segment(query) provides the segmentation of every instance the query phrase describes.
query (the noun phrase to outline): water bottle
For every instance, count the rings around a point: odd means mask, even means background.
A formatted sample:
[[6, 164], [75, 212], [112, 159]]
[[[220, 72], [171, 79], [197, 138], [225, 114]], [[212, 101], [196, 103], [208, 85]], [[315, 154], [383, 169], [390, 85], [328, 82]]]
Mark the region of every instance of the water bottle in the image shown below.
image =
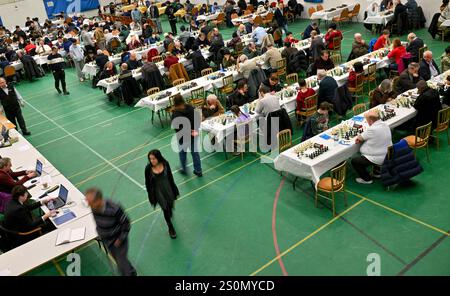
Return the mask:
[[380, 7], [380, 12], [384, 11], [385, 9], [384, 3], [382, 3]]
[[223, 66], [221, 62], [220, 65], [220, 71], [223, 72]]

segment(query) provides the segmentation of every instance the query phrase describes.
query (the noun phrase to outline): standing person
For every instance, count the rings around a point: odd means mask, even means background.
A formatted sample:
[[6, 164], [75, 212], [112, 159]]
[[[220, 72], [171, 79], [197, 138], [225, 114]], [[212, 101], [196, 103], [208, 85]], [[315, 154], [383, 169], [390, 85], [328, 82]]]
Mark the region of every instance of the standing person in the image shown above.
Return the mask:
[[287, 20], [284, 14], [284, 5], [281, 1], [280, 3], [279, 1], [277, 9], [275, 10], [274, 17], [277, 23], [279, 28], [283, 29], [284, 33], [287, 34], [288, 30]]
[[64, 95], [68, 95], [71, 94], [67, 91], [66, 86], [65, 75], [64, 66], [65, 62], [61, 55], [58, 53], [58, 49], [57, 47], [53, 47], [52, 49], [52, 53], [48, 56], [48, 64], [53, 74], [55, 82], [55, 87], [58, 93], [60, 94], [62, 93], [59, 86], [60, 82], [61, 82]]
[[165, 13], [167, 15], [171, 28], [172, 33], [175, 35], [177, 35], [177, 26], [176, 28], [177, 19], [175, 15], [175, 10], [173, 6], [174, 5], [170, 5], [168, 6], [167, 7]]
[[116, 262], [119, 270], [122, 276], [136, 276], [137, 272], [127, 257], [128, 249], [128, 236], [131, 226], [129, 219], [121, 206], [108, 199], [107, 200], [103, 199], [103, 194], [101, 190], [97, 188], [89, 188], [85, 193], [86, 200], [92, 211], [94, 219], [96, 223], [96, 229], [99, 236], [112, 255]]
[[148, 154], [148, 163], [145, 169], [145, 179], [146, 187], [150, 204], [154, 207], [158, 204], [163, 212], [169, 231], [169, 235], [174, 240], [177, 236], [175, 229], [171, 220], [173, 213], [174, 202], [179, 195], [179, 191], [174, 181], [173, 175], [169, 163], [164, 158], [159, 150], [151, 150]]
[[90, 51], [88, 50], [94, 51], [95, 49], [95, 44], [89, 31], [89, 25], [85, 24], [83, 27], [80, 37], [86, 51]]
[[101, 50], [105, 50], [106, 48], [106, 40], [102, 27], [98, 26], [98, 23], [97, 25], [94, 32], [94, 37], [97, 48]]
[[80, 45], [79, 39], [75, 37], [73, 42], [69, 49], [69, 53], [74, 63], [77, 73], [78, 79], [79, 77], [80, 82], [83, 82], [85, 80], [84, 75], [82, 72], [82, 70], [84, 66], [84, 52]]
[[152, 1], [148, 11], [149, 16], [153, 23], [156, 25], [157, 29], [158, 32], [156, 33], [160, 34], [163, 32], [160, 20], [159, 19], [159, 10], [157, 6], [155, 5], [155, 1]]
[[132, 20], [136, 23], [140, 25], [141, 25], [142, 14], [136, 5], [135, 8], [132, 10], [131, 15]]
[[178, 93], [173, 100], [174, 105], [171, 120], [171, 125], [173, 129], [175, 129], [179, 147], [179, 155], [181, 166], [181, 173], [186, 175], [186, 158], [187, 150], [190, 149], [193, 159], [194, 171], [193, 173], [199, 177], [202, 177], [202, 173], [201, 162], [198, 148], [199, 132], [198, 132], [201, 120], [200, 114], [196, 112], [193, 106], [185, 103], [184, 98]]
[[1, 104], [0, 108], [2, 108], [7, 119], [15, 125], [19, 124], [22, 134], [27, 136], [32, 134], [27, 130], [25, 121], [23, 117], [21, 109], [21, 105], [23, 105], [23, 100], [21, 96], [18, 92], [12, 85], [8, 85], [4, 78], [0, 78], [0, 102]]

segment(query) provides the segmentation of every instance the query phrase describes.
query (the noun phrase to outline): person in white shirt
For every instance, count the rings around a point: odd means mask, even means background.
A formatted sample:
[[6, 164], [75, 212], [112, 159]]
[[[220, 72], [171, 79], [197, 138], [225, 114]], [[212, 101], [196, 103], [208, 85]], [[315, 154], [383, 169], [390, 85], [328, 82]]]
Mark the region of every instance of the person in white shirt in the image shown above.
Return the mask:
[[279, 100], [275, 95], [272, 95], [269, 87], [265, 85], [261, 85], [259, 89], [259, 95], [260, 99], [257, 105], [255, 110], [257, 118], [262, 117], [267, 117], [268, 114], [281, 108]]
[[248, 79], [252, 70], [256, 69], [258, 66], [255, 59], [247, 59], [249, 58], [245, 55], [243, 53], [239, 58], [239, 62], [237, 65], [237, 71], [242, 74], [245, 79]]
[[365, 118], [369, 126], [363, 133], [357, 136], [356, 144], [361, 144], [360, 150], [361, 156], [353, 158], [351, 162], [353, 167], [359, 176], [356, 180], [357, 183], [364, 184], [372, 184], [373, 180], [372, 177], [379, 177], [379, 172], [372, 176], [367, 172], [367, 168], [374, 165], [382, 165], [386, 156], [388, 147], [392, 145], [392, 138], [391, 131], [388, 125], [379, 118], [379, 114], [377, 110], [371, 110], [365, 114]]
[[84, 75], [82, 72], [82, 70], [84, 66], [84, 51], [80, 45], [80, 43], [79, 39], [75, 37], [72, 44], [69, 49], [69, 53], [74, 63], [77, 73], [78, 79], [79, 77], [80, 82], [83, 82], [85, 80]]
[[47, 55], [51, 53], [51, 47], [45, 44], [43, 39], [39, 40], [39, 44], [37, 46], [36, 50], [36, 54], [41, 55]]

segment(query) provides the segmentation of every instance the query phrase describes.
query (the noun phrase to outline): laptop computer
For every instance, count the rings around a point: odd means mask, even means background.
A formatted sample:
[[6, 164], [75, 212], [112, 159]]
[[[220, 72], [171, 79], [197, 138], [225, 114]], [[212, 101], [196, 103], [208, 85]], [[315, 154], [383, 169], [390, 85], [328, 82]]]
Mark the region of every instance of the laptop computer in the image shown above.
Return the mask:
[[68, 195], [68, 191], [61, 183], [59, 193], [57, 198], [47, 203], [47, 208], [50, 210], [55, 210], [62, 207], [66, 204]]
[[42, 175], [43, 167], [43, 163], [39, 160], [37, 160], [36, 163], [36, 169], [35, 169], [37, 176], [35, 177], [40, 177]]

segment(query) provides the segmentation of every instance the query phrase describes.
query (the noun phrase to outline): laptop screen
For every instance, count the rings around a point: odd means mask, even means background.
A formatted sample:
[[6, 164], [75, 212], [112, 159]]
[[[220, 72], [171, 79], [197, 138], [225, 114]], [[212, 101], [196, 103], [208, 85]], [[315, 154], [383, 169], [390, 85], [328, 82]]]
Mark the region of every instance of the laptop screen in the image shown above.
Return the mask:
[[59, 192], [59, 196], [64, 202], [65, 203], [66, 203], [68, 194], [68, 191], [61, 183]]
[[36, 163], [36, 172], [38, 175], [38, 176], [42, 175], [42, 173], [43, 165], [41, 161], [37, 160]]

